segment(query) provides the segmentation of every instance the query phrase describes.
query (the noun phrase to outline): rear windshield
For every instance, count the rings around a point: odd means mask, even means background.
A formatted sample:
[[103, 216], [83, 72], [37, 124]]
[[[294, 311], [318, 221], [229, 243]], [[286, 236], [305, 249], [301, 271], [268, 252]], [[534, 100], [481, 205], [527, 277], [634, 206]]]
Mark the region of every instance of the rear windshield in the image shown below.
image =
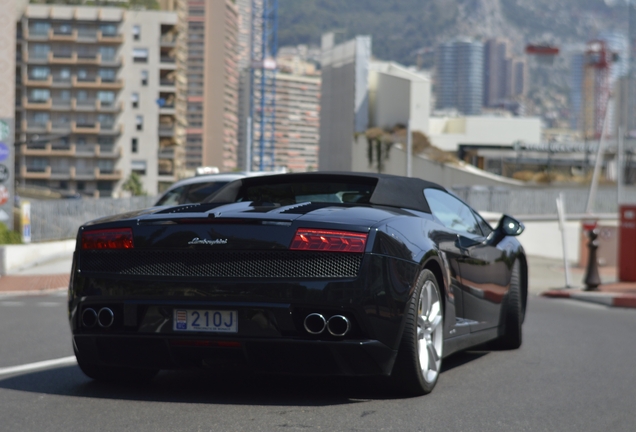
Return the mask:
[[374, 185], [361, 183], [319, 182], [305, 182], [301, 183], [280, 183], [243, 186], [238, 195], [236, 201], [250, 201], [262, 205], [274, 204], [282, 206], [305, 202], [350, 203], [368, 203], [375, 187]]

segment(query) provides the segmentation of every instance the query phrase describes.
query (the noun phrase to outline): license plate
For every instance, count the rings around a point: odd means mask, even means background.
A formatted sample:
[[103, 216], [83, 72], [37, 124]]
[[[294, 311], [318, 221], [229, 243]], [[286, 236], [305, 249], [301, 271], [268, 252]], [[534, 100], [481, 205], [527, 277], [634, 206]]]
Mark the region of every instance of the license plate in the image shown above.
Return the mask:
[[173, 331], [194, 331], [209, 332], [234, 333], [238, 333], [238, 318], [237, 311], [219, 310], [204, 310], [180, 309], [174, 311]]

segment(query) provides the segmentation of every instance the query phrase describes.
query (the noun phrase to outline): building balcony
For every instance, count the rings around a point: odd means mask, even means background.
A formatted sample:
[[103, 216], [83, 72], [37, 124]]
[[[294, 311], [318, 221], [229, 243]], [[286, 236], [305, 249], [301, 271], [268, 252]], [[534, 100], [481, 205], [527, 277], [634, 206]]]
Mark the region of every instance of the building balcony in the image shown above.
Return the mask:
[[70, 167], [71, 178], [75, 180], [94, 180], [96, 173], [98, 169], [97, 167]]
[[99, 53], [82, 52], [78, 53], [75, 53], [75, 54], [77, 58], [77, 64], [88, 64], [97, 65], [101, 64], [101, 54]]
[[122, 174], [121, 170], [114, 169], [112, 170], [103, 170], [98, 167], [95, 170], [95, 180], [111, 180], [116, 181], [122, 179]]
[[26, 97], [22, 97], [22, 106], [24, 109], [39, 110], [50, 110], [52, 106], [52, 102], [51, 97], [45, 100], [35, 99], [31, 99]]
[[24, 179], [51, 179], [51, 166], [42, 167], [23, 165], [20, 168], [20, 177]]
[[72, 110], [72, 100], [70, 99], [63, 99], [53, 98], [52, 101], [52, 105], [51, 110], [58, 111], [68, 111]]
[[124, 42], [124, 38], [122, 34], [112, 34], [106, 33], [105, 35], [102, 31], [98, 31], [97, 34], [97, 38], [98, 42], [102, 43], [106, 43], [121, 44]]
[[47, 57], [48, 63], [53, 64], [77, 64], [77, 52], [49, 52]]
[[51, 174], [50, 179], [53, 180], [68, 180], [72, 179], [71, 170], [72, 167], [63, 167], [51, 166]]
[[49, 56], [50, 52], [45, 53], [41, 53], [25, 51], [23, 54], [23, 62], [31, 64], [45, 64], [49, 62]]
[[69, 42], [73, 42], [77, 41], [78, 35], [78, 30], [74, 29], [69, 32], [67, 31], [62, 31], [58, 29], [54, 29], [50, 28], [48, 34], [48, 41]]
[[173, 137], [175, 133], [175, 126], [173, 125], [162, 125], [160, 124], [158, 129], [158, 133], [159, 137]]
[[108, 57], [102, 56], [101, 59], [101, 65], [103, 66], [118, 67], [122, 65], [123, 63], [123, 59], [121, 55], [118, 55], [114, 56], [106, 56]]
[[98, 111], [105, 112], [110, 112], [114, 113], [119, 112], [123, 110], [123, 102], [121, 101], [108, 102], [106, 101], [97, 100], [97, 102], [96, 107]]
[[92, 112], [98, 110], [97, 106], [98, 100], [96, 99], [88, 99], [78, 100], [77, 98], [73, 98], [71, 102], [71, 106], [72, 110], [77, 111]]
[[52, 75], [48, 75], [45, 79], [35, 78], [29, 77], [25, 71], [22, 76], [21, 84], [25, 86], [49, 87], [53, 84], [53, 79]]
[[98, 31], [95, 29], [79, 29], [78, 31], [77, 42], [82, 43], [95, 43], [98, 41], [97, 37]]
[[119, 159], [122, 155], [122, 147], [118, 146], [106, 145], [95, 145], [95, 155], [103, 159]]
[[52, 129], [52, 123], [50, 120], [45, 122], [32, 120], [23, 119], [22, 122], [22, 132], [31, 133], [50, 133]]
[[[160, 80], [160, 86], [163, 87], [175, 87], [176, 85], [176, 80], [172, 79], [162, 78]], [[173, 89], [170, 90], [174, 91]]]
[[107, 89], [119, 89], [123, 88], [123, 84], [122, 80], [103, 80], [100, 76], [80, 78], [74, 75], [71, 79], [71, 83], [73, 87], [82, 88]]
[[52, 124], [51, 128], [51, 132], [57, 134], [63, 134], [65, 135], [70, 133], [71, 132], [71, 128], [72, 124], [67, 121], [53, 121]]
[[92, 122], [78, 123], [74, 121], [71, 124], [71, 132], [79, 134], [99, 134], [101, 129], [100, 123], [96, 121]]

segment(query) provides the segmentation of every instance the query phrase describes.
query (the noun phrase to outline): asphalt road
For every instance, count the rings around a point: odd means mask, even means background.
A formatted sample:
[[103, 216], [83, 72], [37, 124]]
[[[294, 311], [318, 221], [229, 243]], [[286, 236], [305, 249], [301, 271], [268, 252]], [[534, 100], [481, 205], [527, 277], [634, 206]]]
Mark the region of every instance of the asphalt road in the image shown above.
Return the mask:
[[348, 379], [319, 379], [268, 377], [234, 374], [215, 375], [165, 371], [145, 387], [128, 387], [96, 383], [85, 377], [74, 364], [36, 371], [4, 373], [2, 368], [72, 355], [70, 336], [65, 316], [64, 297], [59, 295], [0, 299], [0, 431], [159, 431], [275, 431], [315, 430], [330, 431], [600, 431], [636, 431], [636, 310], [613, 309], [565, 300], [554, 300], [532, 297], [524, 329], [524, 344], [519, 351], [462, 353], [445, 360], [445, 367], [434, 393], [424, 397], [406, 399], [381, 391], [376, 382]]

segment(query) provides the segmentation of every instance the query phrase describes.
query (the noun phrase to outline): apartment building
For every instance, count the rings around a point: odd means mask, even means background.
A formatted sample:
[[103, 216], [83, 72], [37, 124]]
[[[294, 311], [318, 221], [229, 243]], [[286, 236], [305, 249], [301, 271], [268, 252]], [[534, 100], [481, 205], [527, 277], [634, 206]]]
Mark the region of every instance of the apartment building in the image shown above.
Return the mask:
[[120, 195], [122, 184], [132, 171], [139, 174], [146, 192], [156, 194], [161, 183], [170, 183], [176, 179], [175, 150], [177, 145], [175, 101], [176, 61], [174, 39], [177, 21], [176, 13], [155, 11], [127, 11], [117, 8], [28, 5], [18, 25], [17, 62], [16, 136], [18, 141], [16, 160], [16, 178], [21, 186], [39, 186], [97, 197]]
[[321, 80], [319, 76], [307, 76], [276, 73], [276, 115], [275, 146], [274, 159], [276, 168], [285, 168], [293, 172], [313, 171], [318, 169], [318, 150], [320, 115], [320, 92]]
[[461, 113], [468, 115], [475, 115], [480, 114], [483, 100], [484, 82], [483, 78], [484, 68], [484, 45], [480, 42], [468, 39], [459, 39], [440, 44], [437, 49], [436, 80], [436, 108], [442, 110], [455, 109]]
[[237, 65], [237, 55], [239, 23], [239, 10], [232, 0], [207, 1], [199, 0], [186, 0], [187, 9], [182, 17], [187, 23], [187, 57], [185, 71], [187, 78], [187, 122], [185, 150], [185, 169], [192, 171], [201, 166], [216, 166], [222, 171], [231, 171], [237, 167], [238, 92], [239, 72]]

